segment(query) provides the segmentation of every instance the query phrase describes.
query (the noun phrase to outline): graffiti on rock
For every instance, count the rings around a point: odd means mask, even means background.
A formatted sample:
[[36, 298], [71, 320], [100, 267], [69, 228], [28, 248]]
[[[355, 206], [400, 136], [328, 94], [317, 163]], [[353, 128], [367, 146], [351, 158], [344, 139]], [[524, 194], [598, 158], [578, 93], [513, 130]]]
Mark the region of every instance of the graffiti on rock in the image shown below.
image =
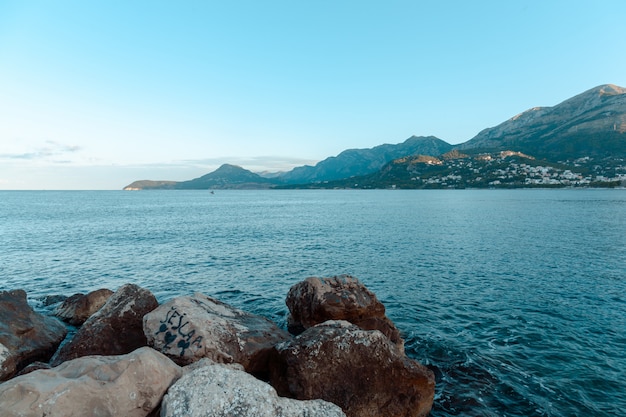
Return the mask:
[[[166, 315], [165, 319], [160, 321], [161, 324], [158, 331], [155, 335], [163, 334], [164, 342], [163, 350], [180, 348], [179, 356], [183, 357], [188, 349], [193, 346], [197, 349], [202, 349], [202, 336], [198, 336], [194, 338], [196, 332], [195, 329], [188, 330], [190, 323], [186, 317], [186, 313], [180, 313], [173, 305]], [[172, 345], [178, 340], [175, 347]]]

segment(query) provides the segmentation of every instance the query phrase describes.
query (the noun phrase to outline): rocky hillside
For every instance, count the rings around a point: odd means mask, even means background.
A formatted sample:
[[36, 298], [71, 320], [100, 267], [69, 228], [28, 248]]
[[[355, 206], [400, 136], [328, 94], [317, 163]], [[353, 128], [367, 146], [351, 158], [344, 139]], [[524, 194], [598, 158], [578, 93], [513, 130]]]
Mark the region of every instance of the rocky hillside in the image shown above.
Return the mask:
[[626, 187], [626, 159], [614, 159], [612, 164], [603, 165], [593, 158], [582, 158], [564, 163], [537, 159], [530, 155], [514, 151], [503, 151], [491, 153], [464, 154], [455, 150], [439, 157], [425, 156], [409, 156], [392, 161], [376, 173], [359, 177], [301, 186], [284, 186], [280, 188], [373, 189], [428, 189], [471, 188], [509, 188], [614, 187]]
[[497, 126], [483, 130], [476, 137], [456, 147], [463, 151], [478, 151], [491, 152], [511, 149], [533, 155], [538, 158], [557, 160], [585, 157], [626, 157], [626, 89], [608, 84], [591, 89], [552, 107], [535, 107], [517, 115]]
[[438, 156], [450, 150], [453, 146], [446, 142], [433, 136], [425, 137], [412, 136], [400, 144], [385, 144], [366, 149], [352, 149], [341, 152], [339, 155], [325, 159], [314, 166], [304, 166], [295, 168], [279, 177], [281, 182], [287, 184], [302, 184], [316, 182], [329, 181], [374, 173], [393, 160], [404, 156], [421, 154], [426, 155]]

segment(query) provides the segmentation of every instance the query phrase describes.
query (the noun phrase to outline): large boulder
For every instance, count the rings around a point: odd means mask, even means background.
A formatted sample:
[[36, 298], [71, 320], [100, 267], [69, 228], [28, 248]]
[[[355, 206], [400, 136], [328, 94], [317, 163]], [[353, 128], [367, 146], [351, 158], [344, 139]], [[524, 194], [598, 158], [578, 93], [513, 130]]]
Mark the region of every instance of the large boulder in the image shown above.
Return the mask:
[[159, 404], [170, 385], [182, 375], [182, 370], [167, 357], [149, 347], [143, 347], [128, 354], [116, 356], [87, 356], [69, 361], [49, 370], [39, 370], [13, 379], [0, 385], [0, 415], [7, 417], [64, 417], [109, 416], [142, 417], [148, 416]]
[[290, 335], [267, 319], [235, 308], [205, 295], [197, 293], [192, 296], [184, 296], [173, 298], [144, 317], [144, 329], [149, 345], [167, 355], [180, 365], [185, 365], [207, 357], [218, 363], [240, 363], [249, 372], [261, 374], [266, 373], [268, 355], [275, 344], [289, 339]]
[[77, 326], [81, 325], [92, 315], [102, 307], [113, 293], [113, 291], [106, 289], [99, 289], [86, 294], [76, 294], [66, 299], [54, 310], [53, 314], [72, 325]]
[[321, 400], [301, 401], [279, 397], [274, 389], [268, 384], [257, 379], [243, 371], [220, 364], [214, 364], [198, 368], [186, 374], [171, 387], [162, 402], [161, 417], [340, 417], [345, 415], [338, 406]]
[[398, 351], [391, 341], [379, 331], [365, 331], [346, 321], [329, 321], [310, 328], [292, 340], [276, 345], [270, 381], [280, 395], [303, 400], [317, 398], [332, 402], [340, 406], [348, 417], [411, 417], [426, 416], [431, 409], [434, 397], [435, 380], [432, 371]]
[[39, 361], [48, 361], [65, 337], [67, 332], [66, 328], [59, 320], [36, 313], [28, 304], [26, 292], [22, 290], [0, 291], [0, 382], [10, 378], [23, 368], [32, 362]]
[[391, 340], [402, 352], [404, 348], [404, 343], [399, 331], [393, 323], [385, 314], [385, 307], [370, 290], [355, 277], [348, 275], [340, 275], [324, 278], [310, 277], [296, 284], [290, 288], [285, 302], [290, 310], [289, 325], [290, 332], [297, 334], [306, 329], [329, 320], [346, 320], [365, 330], [379, 330]]
[[121, 287], [111, 296], [103, 307], [86, 321], [71, 340], [60, 348], [51, 361], [51, 365], [57, 365], [65, 361], [88, 355], [118, 355], [128, 353], [140, 347], [148, 345], [143, 330], [143, 316], [158, 307], [158, 302], [151, 292], [134, 284], [126, 284]]

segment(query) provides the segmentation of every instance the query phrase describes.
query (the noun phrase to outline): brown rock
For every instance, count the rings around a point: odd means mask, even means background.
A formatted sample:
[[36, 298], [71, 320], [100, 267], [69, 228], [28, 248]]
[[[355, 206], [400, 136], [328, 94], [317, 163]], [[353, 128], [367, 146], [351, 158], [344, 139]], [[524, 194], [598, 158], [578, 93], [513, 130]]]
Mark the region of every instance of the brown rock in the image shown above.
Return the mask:
[[179, 364], [185, 365], [207, 357], [218, 363], [240, 363], [248, 372], [260, 374], [267, 372], [267, 363], [268, 355], [275, 344], [289, 339], [290, 335], [265, 318], [240, 310], [200, 293], [190, 296], [177, 297], [165, 303], [144, 317], [144, 329], [149, 345], [167, 355]]
[[79, 329], [71, 341], [61, 347], [52, 360], [52, 365], [57, 365], [65, 361], [88, 355], [118, 355], [128, 353], [140, 347], [148, 345], [143, 330], [143, 316], [156, 308], [159, 304], [153, 294], [149, 291], [132, 284], [126, 284], [118, 289], [98, 312], [92, 315]]
[[400, 353], [387, 337], [380, 332], [363, 330], [345, 321], [329, 321], [310, 328], [292, 340], [277, 345], [272, 359], [270, 381], [280, 395], [303, 400], [319, 398], [339, 405], [348, 417], [411, 417], [426, 416], [431, 409], [434, 397], [435, 382], [433, 373], [424, 366]]
[[54, 314], [58, 317], [74, 326], [82, 325], [88, 318], [102, 307], [113, 293], [113, 291], [106, 289], [101, 289], [85, 294], [76, 294], [68, 298], [60, 305], [55, 309]]
[[63, 324], [55, 318], [47, 317], [37, 313], [28, 305], [26, 292], [22, 290], [0, 291], [0, 381], [10, 378], [23, 368], [32, 362], [49, 360], [65, 337], [67, 330]]
[[386, 318], [384, 305], [378, 300], [375, 294], [368, 289], [356, 278], [349, 275], [342, 275], [326, 278], [311, 277], [291, 287], [286, 299], [286, 303], [290, 311], [289, 326], [290, 332], [297, 334], [305, 329], [316, 325], [328, 320], [346, 320], [365, 330], [379, 330], [398, 346], [401, 352], [404, 348], [404, 343], [399, 331], [390, 319]]
[[182, 375], [181, 369], [168, 358], [148, 347], [144, 347], [125, 355], [115, 356], [88, 356], [68, 361], [55, 368], [35, 371], [26, 375], [20, 376], [0, 385], [0, 415], [8, 417], [68, 417], [103, 416], [145, 417], [158, 406], [167, 389]]

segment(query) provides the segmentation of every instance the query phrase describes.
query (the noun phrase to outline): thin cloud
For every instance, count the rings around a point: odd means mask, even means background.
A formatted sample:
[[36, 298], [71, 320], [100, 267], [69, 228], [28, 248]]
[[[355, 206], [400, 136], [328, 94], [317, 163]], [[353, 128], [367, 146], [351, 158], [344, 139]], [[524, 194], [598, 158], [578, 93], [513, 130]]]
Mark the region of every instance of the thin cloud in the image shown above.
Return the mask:
[[29, 160], [36, 159], [39, 157], [39, 153], [35, 152], [31, 152], [29, 153], [20, 153], [10, 154], [12, 153], [4, 154], [0, 154], [0, 159], [11, 160]]
[[45, 145], [38, 147], [33, 150], [28, 152], [6, 153], [0, 154], [0, 159], [11, 161], [34, 161], [56, 159], [54, 158], [64, 157], [62, 160], [53, 160], [53, 162], [66, 163], [71, 162], [67, 158], [68, 155], [75, 154], [83, 149], [79, 146], [64, 144], [49, 140], [45, 142]]
[[302, 165], [313, 165], [320, 161], [302, 158], [277, 156], [238, 157], [231, 157], [208, 158], [189, 160], [180, 161], [184, 164], [199, 166], [205, 166], [216, 167], [226, 163], [240, 166], [252, 171], [263, 172], [272, 172], [289, 170]]

